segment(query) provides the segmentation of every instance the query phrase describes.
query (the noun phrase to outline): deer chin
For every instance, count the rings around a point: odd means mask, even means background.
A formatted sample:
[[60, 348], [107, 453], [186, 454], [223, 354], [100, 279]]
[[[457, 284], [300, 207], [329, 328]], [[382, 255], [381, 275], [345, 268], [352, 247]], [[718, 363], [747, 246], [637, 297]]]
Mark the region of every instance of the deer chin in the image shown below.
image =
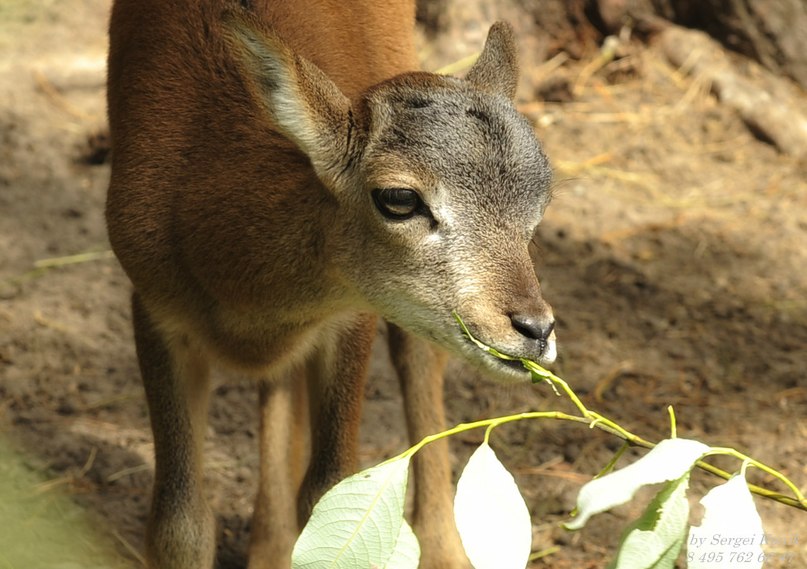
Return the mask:
[[[499, 358], [480, 347], [458, 327], [452, 317], [451, 323], [441, 322], [442, 326], [434, 326], [434, 321], [425, 327], [422, 322], [413, 323], [410, 319], [388, 319], [404, 329], [425, 339], [429, 340], [485, 374], [489, 378], [498, 383], [521, 383], [529, 381], [531, 377], [530, 372], [526, 370], [519, 358], [510, 360]], [[493, 345], [494, 349], [508, 355], [515, 350], [509, 350]], [[523, 357], [531, 359], [538, 356], [525, 354]], [[479, 340], [486, 345], [491, 345], [484, 340]], [[418, 313], [415, 308], [409, 314]], [[476, 332], [472, 332], [476, 338]], [[554, 340], [552, 343], [554, 352]]]
[[526, 370], [519, 359], [510, 360], [497, 357], [491, 353], [484, 350], [463, 335], [460, 354], [466, 362], [483, 372], [487, 376], [498, 383], [522, 383], [530, 380], [530, 372]]
[[[488, 378], [496, 383], [505, 384], [509, 384], [524, 383], [530, 381], [531, 376], [529, 371], [524, 368], [520, 360], [504, 360], [476, 348], [477, 354], [470, 358], [466, 356], [465, 360], [481, 372]], [[475, 348], [473, 345], [471, 349]]]

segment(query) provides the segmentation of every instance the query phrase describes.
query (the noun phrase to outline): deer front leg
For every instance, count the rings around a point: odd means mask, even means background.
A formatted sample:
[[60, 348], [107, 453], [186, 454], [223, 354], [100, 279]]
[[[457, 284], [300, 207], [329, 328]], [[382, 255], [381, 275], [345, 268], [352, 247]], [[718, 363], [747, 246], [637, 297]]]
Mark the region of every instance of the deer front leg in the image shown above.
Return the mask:
[[[470, 567], [456, 529], [453, 512], [453, 490], [448, 443], [443, 439], [429, 445], [417, 453], [414, 458], [415, 498], [414, 529], [421, 546], [421, 569], [465, 569]], [[389, 330], [390, 354], [401, 384], [410, 443], [414, 444], [426, 436], [445, 430], [445, 418], [443, 402], [443, 373], [446, 361], [446, 355], [430, 343], [412, 335], [391, 324]]]
[[376, 329], [376, 318], [369, 315], [358, 315], [352, 322], [324, 333], [309, 370], [309, 391], [311, 422], [311, 460], [299, 495], [298, 514], [301, 527], [305, 525], [314, 505], [325, 492], [338, 482], [355, 471], [358, 435], [367, 369]]
[[294, 371], [288, 379], [259, 383], [259, 408], [260, 420], [259, 433], [260, 455], [259, 484], [251, 528], [249, 559], [249, 569], [277, 569], [290, 567], [292, 550], [299, 531], [297, 516], [296, 496], [302, 474], [304, 457], [305, 430], [300, 424], [308, 415], [307, 410], [300, 408], [304, 402], [305, 377], [302, 368]]
[[136, 293], [131, 301], [138, 358], [149, 410], [155, 449], [155, 476], [151, 509], [146, 536], [146, 552], [149, 569], [209, 569], [213, 566], [215, 551], [215, 522], [202, 493], [202, 454], [209, 388], [209, 367], [206, 359], [188, 337], [168, 338], [158, 329]]

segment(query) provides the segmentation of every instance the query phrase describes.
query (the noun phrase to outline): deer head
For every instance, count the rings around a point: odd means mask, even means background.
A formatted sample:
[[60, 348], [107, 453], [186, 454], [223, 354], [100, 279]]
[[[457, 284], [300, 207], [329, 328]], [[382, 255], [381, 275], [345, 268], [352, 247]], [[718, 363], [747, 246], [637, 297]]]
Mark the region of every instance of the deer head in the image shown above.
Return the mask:
[[232, 24], [233, 42], [252, 81], [251, 92], [262, 101], [268, 122], [296, 144], [309, 159], [325, 191], [337, 205], [334, 215], [312, 230], [322, 232], [322, 250], [317, 253], [357, 307], [372, 310], [400, 326], [429, 339], [504, 379], [524, 379], [526, 371], [481, 352], [466, 339], [452, 315], [456, 310], [476, 337], [506, 354], [546, 362], [553, 361], [556, 355], [553, 312], [543, 298], [528, 248], [550, 198], [551, 169], [530, 124], [516, 111], [513, 102], [517, 80], [516, 51], [510, 26], [498, 22], [491, 28], [482, 54], [464, 79], [419, 72], [404, 74], [369, 88], [358, 100], [350, 101], [316, 66], [291, 52], [280, 40], [239, 19]]

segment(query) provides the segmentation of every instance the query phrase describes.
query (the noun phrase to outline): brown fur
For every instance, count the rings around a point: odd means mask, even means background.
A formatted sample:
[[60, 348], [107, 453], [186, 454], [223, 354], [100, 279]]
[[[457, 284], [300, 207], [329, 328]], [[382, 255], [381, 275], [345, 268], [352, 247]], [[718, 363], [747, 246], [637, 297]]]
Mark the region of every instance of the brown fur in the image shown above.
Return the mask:
[[[477, 337], [505, 352], [534, 359], [555, 357], [551, 310], [543, 299], [526, 247], [549, 199], [549, 166], [529, 126], [510, 103], [517, 81], [514, 44], [508, 26], [495, 25], [478, 64], [461, 80], [414, 71], [414, 2], [307, 0], [293, 3], [254, 1], [246, 9], [229, 0], [186, 1], [115, 0], [110, 27], [109, 111], [114, 160], [106, 213], [112, 246], [134, 285], [133, 313], [138, 355], [155, 437], [156, 470], [152, 509], [147, 534], [147, 558], [151, 569], [203, 569], [212, 567], [215, 548], [213, 517], [201, 493], [202, 447], [211, 363], [230, 364], [260, 379], [260, 476], [250, 549], [250, 569], [288, 567], [294, 539], [320, 494], [353, 470], [364, 380], [378, 314], [389, 321], [391, 351], [404, 393], [409, 434], [413, 441], [443, 428], [442, 381], [445, 354], [431, 342], [460, 355], [504, 381], [519, 381], [528, 376], [474, 348], [451, 317], [458, 310]], [[467, 566], [452, 520], [450, 472], [447, 447], [439, 444], [416, 459], [416, 529], [422, 545], [422, 567], [447, 569]], [[418, 208], [400, 219], [393, 217], [377, 189], [402, 188], [416, 191]]]

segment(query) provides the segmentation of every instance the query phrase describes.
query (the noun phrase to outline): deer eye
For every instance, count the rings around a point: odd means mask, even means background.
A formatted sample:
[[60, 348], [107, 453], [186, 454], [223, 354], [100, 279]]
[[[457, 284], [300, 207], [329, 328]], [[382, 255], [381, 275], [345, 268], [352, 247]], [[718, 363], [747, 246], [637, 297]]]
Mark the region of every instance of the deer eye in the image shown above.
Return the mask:
[[403, 220], [408, 219], [419, 213], [426, 211], [426, 207], [423, 202], [418, 193], [414, 190], [406, 188], [385, 188], [381, 189], [376, 189], [371, 193], [375, 204], [380, 213], [386, 217], [393, 220]]

